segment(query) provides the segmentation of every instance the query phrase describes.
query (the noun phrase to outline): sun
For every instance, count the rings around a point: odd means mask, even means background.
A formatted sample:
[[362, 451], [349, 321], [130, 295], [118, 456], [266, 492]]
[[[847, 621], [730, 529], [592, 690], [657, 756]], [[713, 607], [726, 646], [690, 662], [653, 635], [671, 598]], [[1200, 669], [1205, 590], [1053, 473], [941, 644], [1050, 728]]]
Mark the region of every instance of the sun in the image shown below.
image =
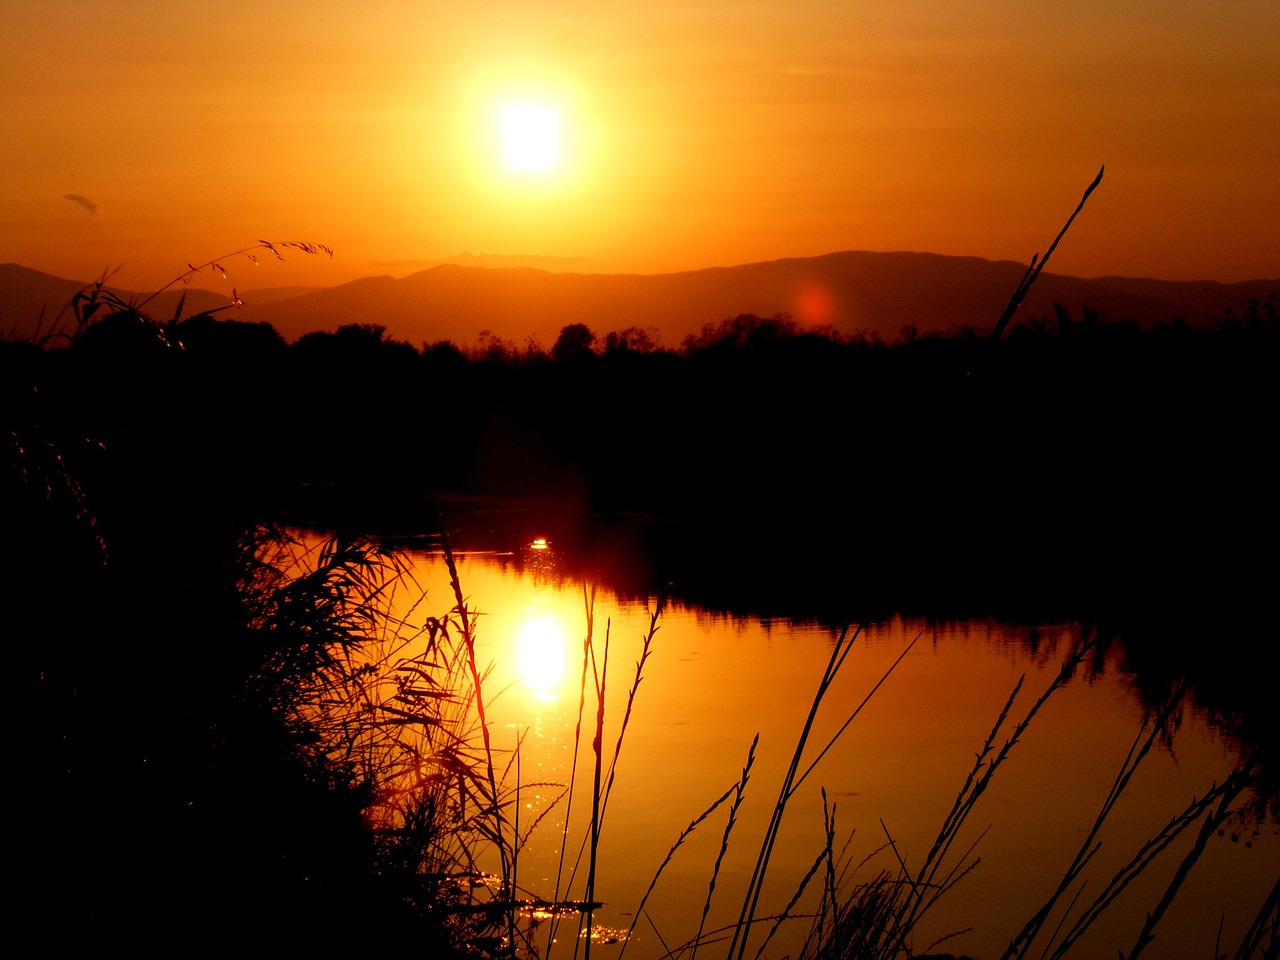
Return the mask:
[[508, 106], [501, 114], [500, 122], [503, 152], [507, 164], [514, 169], [524, 171], [540, 171], [552, 169], [559, 160], [560, 119], [556, 112], [548, 106], [535, 103], [521, 103]]

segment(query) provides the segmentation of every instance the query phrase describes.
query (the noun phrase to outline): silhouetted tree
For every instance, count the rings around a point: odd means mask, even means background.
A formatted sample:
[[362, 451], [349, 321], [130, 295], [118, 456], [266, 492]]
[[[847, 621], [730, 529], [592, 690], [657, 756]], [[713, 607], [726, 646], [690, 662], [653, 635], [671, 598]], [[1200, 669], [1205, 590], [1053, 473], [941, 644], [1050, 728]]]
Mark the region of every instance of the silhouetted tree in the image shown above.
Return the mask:
[[484, 329], [479, 332], [477, 345], [471, 352], [471, 358], [475, 361], [493, 364], [515, 364], [520, 357], [519, 351], [511, 341], [501, 337], [490, 330]]
[[410, 344], [390, 339], [385, 336], [386, 329], [383, 325], [364, 323], [340, 325], [336, 332], [314, 332], [303, 335], [291, 346], [291, 353], [304, 364], [319, 364], [329, 368], [337, 367], [347, 371], [388, 372], [389, 368], [410, 367], [419, 357], [418, 351]]
[[612, 331], [607, 334], [605, 340], [605, 354], [628, 353], [649, 353], [657, 349], [657, 334], [654, 328], [640, 328], [633, 326], [620, 331]]
[[558, 363], [577, 363], [594, 356], [593, 347], [597, 339], [596, 334], [583, 323], [573, 323], [562, 328], [558, 338], [551, 351], [552, 359]]
[[423, 344], [420, 352], [425, 357], [430, 359], [434, 364], [446, 366], [452, 368], [458, 368], [465, 365], [467, 361], [466, 353], [450, 340], [442, 340], [431, 344]]
[[793, 338], [801, 332], [799, 327], [789, 314], [780, 313], [768, 318], [762, 318], [755, 314], [742, 314], [722, 320], [716, 324], [705, 324], [697, 336], [687, 337], [682, 346], [686, 353], [710, 349], [725, 350], [756, 349], [781, 340]]
[[177, 338], [192, 355], [211, 362], [235, 362], [239, 364], [262, 361], [277, 362], [283, 357], [287, 343], [274, 327], [265, 322], [248, 322], [231, 319], [221, 320], [206, 314], [200, 314], [179, 323], [174, 329]]

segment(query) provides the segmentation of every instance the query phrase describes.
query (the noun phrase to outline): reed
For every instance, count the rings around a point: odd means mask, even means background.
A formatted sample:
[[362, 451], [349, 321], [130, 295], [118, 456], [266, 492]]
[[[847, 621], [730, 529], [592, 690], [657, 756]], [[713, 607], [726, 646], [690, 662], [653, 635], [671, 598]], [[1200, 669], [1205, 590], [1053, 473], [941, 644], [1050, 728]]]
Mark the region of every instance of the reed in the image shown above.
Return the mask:
[[[227, 264], [239, 259], [244, 259], [255, 265], [260, 263], [259, 253], [264, 251], [280, 261], [286, 260], [285, 251], [298, 252], [314, 256], [323, 254], [332, 259], [334, 251], [328, 245], [307, 241], [259, 241], [198, 264], [190, 263], [169, 281], [145, 295], [126, 299], [107, 285], [115, 271], [104, 271], [97, 280], [75, 294], [68, 305], [74, 317], [74, 331], [60, 331], [55, 320], [55, 329], [41, 338], [42, 345], [54, 339], [72, 341], [105, 319], [131, 321], [144, 328], [163, 346], [172, 346], [171, 337], [179, 323], [199, 317], [211, 317], [226, 310], [243, 306], [243, 301], [233, 282], [227, 304], [187, 317], [183, 316], [187, 290], [193, 277], [208, 272], [217, 274], [224, 280], [231, 281]], [[183, 288], [171, 317], [163, 321], [153, 318], [149, 308], [155, 299], [180, 284]]]
[[[341, 596], [345, 619], [366, 627], [371, 619], [383, 627], [381, 634], [363, 628], [358, 645], [346, 643], [349, 634], [334, 633], [353, 654], [351, 659], [332, 658], [296, 703], [297, 723], [307, 726], [331, 763], [356, 763], [371, 786], [372, 799], [365, 811], [379, 841], [380, 869], [396, 890], [408, 891], [417, 912], [443, 928], [458, 945], [487, 956], [539, 956], [534, 924], [521, 923], [535, 914], [548, 916], [547, 954], [564, 915], [579, 916], [584, 954], [590, 955], [600, 838], [628, 726], [665, 602], [660, 598], [652, 614], [611, 754], [605, 747], [605, 708], [609, 695], [609, 626], [598, 645], [593, 632], [592, 593], [584, 588], [587, 619], [578, 730], [591, 732], [591, 793], [587, 827], [574, 862], [562, 862], [551, 896], [521, 889], [518, 874], [520, 851], [551, 807], [523, 829], [518, 816], [520, 791], [535, 785], [521, 783], [518, 745], [504, 759], [491, 738], [487, 710], [489, 669], [479, 662], [476, 651], [478, 614], [464, 592], [448, 536], [443, 538], [443, 560], [449, 572], [454, 605], [442, 616], [427, 616], [417, 628], [409, 620], [422, 617], [423, 601], [404, 569], [385, 582], [363, 573], [371, 543], [347, 550], [328, 541], [289, 556], [295, 541], [284, 541], [284, 553], [259, 562], [259, 578], [277, 588], [280, 609], [292, 609], [289, 597], [315, 591], [326, 597]], [[571, 822], [575, 777], [564, 787], [566, 832]], [[407, 613], [393, 612], [399, 591], [408, 593]], [[583, 724], [586, 707], [594, 707], [593, 721]], [[498, 874], [490, 876], [485, 865], [496, 861]], [[346, 564], [351, 572], [334, 575]]]
[[[418, 910], [435, 918], [463, 948], [487, 957], [549, 958], [558, 949], [556, 935], [565, 917], [578, 916], [577, 945], [591, 956], [594, 913], [603, 898], [598, 888], [600, 841], [629, 723], [661, 619], [663, 600], [653, 609], [611, 753], [604, 749], [609, 681], [609, 625], [596, 644], [593, 592], [584, 586], [585, 629], [576, 741], [590, 744], [588, 818], [572, 862], [567, 858], [578, 761], [560, 796], [566, 803], [561, 865], [549, 897], [522, 890], [517, 878], [520, 852], [541, 820], [522, 828], [518, 819], [519, 747], [502, 763], [482, 720], [488, 674], [475, 660], [475, 613], [465, 597], [451, 552], [446, 551], [455, 604], [444, 618], [426, 618], [425, 637], [414, 635], [405, 617], [396, 620], [390, 650], [402, 652], [425, 639], [425, 652], [340, 673], [346, 682], [364, 683], [388, 668], [401, 678], [389, 699], [378, 700], [368, 685], [360, 687], [363, 721], [326, 726], [335, 757], [364, 756], [363, 768], [383, 785], [369, 811], [378, 826], [388, 871], [395, 854], [401, 879], [417, 881]], [[973, 812], [1040, 712], [1095, 650], [1096, 638], [1088, 637], [1070, 653], [1045, 689], [1014, 720], [1024, 681], [1016, 683], [985, 740], [920, 866], [912, 870], [883, 820], [885, 842], [854, 864], [849, 852], [853, 835], [837, 850], [836, 811], [823, 793], [822, 843], [781, 911], [762, 916], [760, 906], [774, 848], [790, 803], [836, 740], [810, 745], [816, 720], [858, 634], [848, 629], [836, 639], [781, 784], [733, 925], [708, 930], [712, 901], [722, 886], [722, 868], [748, 789], [759, 737], [752, 741], [740, 775], [679, 833], [661, 860], [634, 913], [618, 955], [628, 954], [640, 922], [653, 932], [660, 956], [691, 958], [718, 943], [729, 958], [764, 957], [782, 927], [804, 920], [810, 924], [800, 956], [809, 960], [859, 960], [928, 955], [963, 930], [943, 934], [918, 953], [913, 946], [934, 906], [980, 865], [975, 854], [985, 831], [966, 841]], [[1011, 940], [1003, 960], [1021, 960], [1034, 948], [1052, 958], [1067, 956], [1116, 898], [1187, 830], [1196, 836], [1126, 957], [1140, 956], [1216, 828], [1226, 820], [1254, 774], [1247, 766], [1194, 801], [1138, 850], [1090, 902], [1082, 904], [1079, 887], [1098, 846], [1098, 834], [1120, 802], [1134, 774], [1172, 721], [1179, 702], [1177, 692], [1145, 721], [1078, 852], [1045, 904]], [[727, 813], [696, 930], [688, 941], [669, 937], [670, 921], [650, 915], [648, 905], [665, 872], [695, 832], [706, 828], [719, 810]], [[321, 567], [300, 579], [311, 590], [340, 581], [371, 597], [389, 595], [371, 576], [333, 579], [332, 566], [356, 559], [333, 547], [320, 551]], [[1275, 942], [1275, 896], [1265, 903], [1237, 956], [1260, 956]], [[838, 738], [902, 662], [909, 644], [837, 730]], [[882, 851], [890, 854], [898, 867], [857, 878]], [[490, 881], [483, 867], [492, 857], [503, 873]], [[814, 908], [803, 906], [815, 882], [820, 888]], [[316, 703], [341, 712], [338, 699]]]

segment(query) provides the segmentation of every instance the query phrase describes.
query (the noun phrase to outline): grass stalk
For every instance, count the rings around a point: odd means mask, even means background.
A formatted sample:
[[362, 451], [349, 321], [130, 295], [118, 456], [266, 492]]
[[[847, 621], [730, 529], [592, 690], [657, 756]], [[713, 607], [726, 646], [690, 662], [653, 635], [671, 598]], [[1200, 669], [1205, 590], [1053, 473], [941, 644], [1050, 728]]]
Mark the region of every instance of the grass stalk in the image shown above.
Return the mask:
[[848, 655], [859, 633], [846, 627], [838, 637], [819, 683], [801, 732], [798, 738], [788, 770], [782, 784], [767, 827], [727, 954], [730, 960], [742, 960], [758, 906], [769, 861], [777, 838], [788, 801], [793, 793], [793, 788], [806, 745], [822, 701]]
[[633, 914], [632, 923], [623, 942], [618, 960], [624, 955], [639, 917], [646, 915], [645, 907], [661, 876], [677, 851], [691, 834], [734, 794], [738, 786], [729, 788], [682, 830], [657, 869]]
[[596, 702], [596, 723], [592, 746], [594, 762], [591, 823], [583, 844], [588, 847], [588, 870], [585, 919], [587, 924], [584, 952], [589, 957], [593, 918], [591, 905], [596, 902], [595, 889], [598, 847], [608, 803], [615, 781], [617, 766], [637, 695], [659, 626], [659, 621], [666, 604], [665, 594], [659, 594], [648, 627], [642, 639], [642, 646], [612, 755], [606, 769], [603, 762], [603, 746], [609, 642], [611, 623], [607, 623], [603, 658], [597, 661], [595, 646], [591, 639], [592, 631], [590, 610], [594, 597], [588, 597], [588, 639], [584, 649], [583, 694], [580, 700], [579, 731], [585, 704], [585, 679], [589, 668], [592, 676]]
[[[1165, 729], [1174, 711], [1181, 703], [1184, 689], [1179, 687], [1158, 712], [1153, 723], [1148, 716], [1139, 730], [1095, 819], [1052, 894], [1012, 940], [1002, 955], [1001, 960], [1012, 960], [1025, 957], [1043, 925], [1059, 900], [1079, 876], [1098, 850], [1097, 837], [1135, 772]], [[1097, 910], [1087, 913], [1089, 924], [1101, 911]], [[1073, 940], [1084, 932], [1087, 923], [1074, 934]], [[1149, 863], [1150, 859], [1143, 859], [1142, 863]]]
[[623, 742], [630, 722], [637, 693], [644, 676], [644, 668], [651, 654], [653, 643], [659, 628], [659, 622], [666, 604], [665, 594], [659, 594], [651, 614], [648, 628], [643, 638], [640, 656], [636, 663], [633, 682], [628, 692], [627, 699], [612, 757], [609, 764], [601, 811], [602, 822], [614, 784], [618, 760], [621, 754]]
[[[504, 829], [504, 817], [500, 804], [489, 725], [486, 716], [482, 674], [478, 667], [475, 651], [475, 632], [473, 622], [462, 587], [446, 526], [433, 492], [432, 503], [437, 517], [443, 552], [455, 601], [455, 611], [459, 621], [466, 658], [466, 664], [473, 686], [473, 700], [483, 744], [483, 756], [489, 794], [487, 798], [492, 835], [498, 850], [501, 874], [501, 897], [513, 900], [515, 893], [510, 872], [510, 855]], [[514, 911], [509, 911], [507, 919], [509, 942], [515, 943], [515, 922]]]
[[1086, 189], [1079, 203], [1049, 247], [1043, 259], [1039, 259], [1038, 253], [1034, 254], [1028, 267], [993, 329], [989, 338], [995, 340], [1000, 337], [1065, 234], [1083, 208], [1089, 197], [1100, 183], [1106, 167], [1102, 165], [1094, 179]]
[[749, 748], [747, 760], [744, 764], [738, 784], [734, 787], [734, 796], [713, 867], [700, 918], [698, 929], [693, 942], [691, 960], [696, 960], [697, 951], [701, 943], [717, 882], [721, 869], [737, 819], [737, 815], [744, 798], [746, 788], [755, 759], [755, 752], [759, 742], [759, 734], [757, 731]]
[[[583, 644], [583, 660], [579, 675], [580, 687], [573, 742], [574, 744], [567, 793], [567, 800], [564, 823], [561, 834], [555, 886], [555, 900], [560, 900], [561, 885], [564, 879], [565, 857], [569, 845], [568, 840], [573, 808], [574, 793], [577, 780], [577, 771], [580, 754], [581, 738], [586, 705], [586, 682], [590, 664], [594, 618], [594, 589], [583, 583], [584, 615], [586, 627]], [[549, 956], [559, 925], [559, 913], [551, 918], [548, 927], [546, 953]], [[573, 884], [570, 874], [569, 887]], [[572, 873], [576, 873], [576, 862]]]
[[1233, 960], [1243, 960], [1260, 955], [1266, 960], [1274, 960], [1280, 956], [1280, 877], [1278, 877], [1270, 892], [1261, 905], [1234, 956]]
[[789, 796], [794, 794], [809, 776], [827, 753], [841, 737], [871, 699], [915, 645], [923, 634], [918, 634], [903, 649], [895, 660], [850, 714], [824, 747], [820, 750], [806, 769], [793, 783]]
[[[247, 246], [207, 261], [199, 265], [187, 263], [188, 268], [130, 308], [140, 311], [160, 294], [179, 283], [186, 285], [193, 276], [206, 270], [212, 270], [226, 279], [227, 273], [223, 264], [233, 258], [244, 257], [256, 265], [259, 261], [255, 251], [266, 250], [278, 260], [285, 260], [282, 250], [297, 250], [310, 255], [326, 254], [332, 260], [333, 250], [326, 245], [307, 241], [274, 241], [260, 240]], [[239, 306], [239, 297], [233, 287], [232, 306]], [[175, 316], [175, 324], [180, 317]]]
[[598, 855], [602, 808], [601, 786], [603, 766], [603, 745], [609, 647], [609, 625], [606, 625], [603, 660], [598, 664], [593, 661], [593, 670], [596, 698], [596, 718], [593, 742], [593, 774], [592, 813], [590, 827], [590, 843], [586, 889], [586, 935], [584, 943], [584, 959], [589, 960], [591, 951]]
[[824, 812], [825, 840], [823, 847], [797, 885], [790, 900], [780, 913], [773, 918], [774, 922], [754, 955], [754, 960], [760, 960], [766, 948], [783, 923], [791, 917], [793, 911], [819, 869], [831, 861], [833, 854], [833, 822], [834, 810], [828, 808], [826, 792], [823, 788], [822, 795]]
[[[1145, 938], [1140, 934], [1138, 946], [1129, 956], [1136, 958], [1149, 941], [1155, 926], [1201, 852], [1211, 832], [1231, 814], [1229, 805], [1245, 785], [1245, 779], [1238, 772], [1219, 785], [1214, 785], [1203, 797], [1195, 798], [1153, 837], [1144, 842], [1134, 857], [1117, 872], [1093, 901], [1075, 920], [1060, 943], [1047, 945], [1044, 954], [1052, 960], [1062, 960], [1103, 912], [1136, 878], [1148, 869], [1158, 856], [1201, 816], [1208, 813], [1200, 837], [1169, 884], [1155, 913], [1148, 913], [1144, 925]], [[1211, 809], [1216, 803], [1218, 807], [1216, 812]], [[1070, 918], [1064, 913], [1063, 922]]]
[[907, 938], [921, 917], [970, 868], [966, 865], [958, 875], [952, 870], [947, 880], [939, 883], [938, 874], [962, 828], [980, 797], [984, 794], [995, 774], [1002, 766], [1035, 717], [1056, 691], [1064, 685], [1095, 644], [1097, 637], [1091, 637], [1079, 646], [1064, 662], [1058, 673], [997, 751], [994, 746], [1024, 681], [1020, 678], [987, 738], [919, 870], [909, 881], [909, 889], [897, 932], [898, 948], [905, 949]]

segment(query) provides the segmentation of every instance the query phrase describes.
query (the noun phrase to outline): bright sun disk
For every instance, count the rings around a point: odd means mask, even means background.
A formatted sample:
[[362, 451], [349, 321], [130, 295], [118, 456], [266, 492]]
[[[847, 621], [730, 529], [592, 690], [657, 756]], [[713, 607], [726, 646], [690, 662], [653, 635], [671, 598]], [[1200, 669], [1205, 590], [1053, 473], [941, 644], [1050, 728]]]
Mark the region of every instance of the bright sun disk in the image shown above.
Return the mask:
[[559, 156], [559, 143], [560, 123], [556, 112], [545, 105], [525, 103], [509, 106], [503, 113], [500, 120], [504, 156], [508, 165], [517, 170], [532, 171], [546, 170], [555, 165]]

